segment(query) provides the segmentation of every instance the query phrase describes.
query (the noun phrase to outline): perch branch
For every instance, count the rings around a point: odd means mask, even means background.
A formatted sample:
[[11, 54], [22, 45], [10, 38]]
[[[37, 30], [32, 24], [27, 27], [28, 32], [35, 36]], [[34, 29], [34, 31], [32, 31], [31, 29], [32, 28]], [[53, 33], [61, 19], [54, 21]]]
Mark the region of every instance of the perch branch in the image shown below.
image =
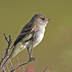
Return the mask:
[[27, 64], [32, 61], [34, 60], [32, 58], [31, 60], [29, 59], [30, 60], [26, 62], [22, 64], [21, 64], [17, 67], [16, 68], [11, 70], [10, 72], [12, 72], [19, 68], [20, 67]]
[[48, 67], [47, 66], [43, 72], [45, 72], [46, 71]]
[[2, 34], [4, 35], [6, 42], [7, 40], [8, 45], [7, 46], [6, 51], [0, 62], [0, 67], [2, 67], [2, 63], [8, 55], [10, 44], [11, 46], [12, 40], [11, 39], [11, 35], [9, 35], [9, 41], [8, 39], [5, 34], [5, 33]]
[[[22, 65], [20, 69], [20, 67], [19, 66], [20, 71], [21, 72], [21, 68], [22, 69], [23, 72], [24, 72], [24, 69]], [[18, 57], [17, 56], [17, 60], [18, 66], [20, 65]]]

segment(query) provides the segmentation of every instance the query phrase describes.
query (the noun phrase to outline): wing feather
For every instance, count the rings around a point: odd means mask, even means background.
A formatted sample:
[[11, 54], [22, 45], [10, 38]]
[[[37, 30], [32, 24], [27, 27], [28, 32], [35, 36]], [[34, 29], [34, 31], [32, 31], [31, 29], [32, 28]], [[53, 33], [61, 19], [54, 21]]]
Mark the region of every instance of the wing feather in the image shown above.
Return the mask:
[[14, 46], [27, 35], [30, 33], [35, 29], [35, 25], [31, 23], [27, 23], [29, 24], [26, 24], [23, 28], [21, 32], [18, 36], [13, 45]]

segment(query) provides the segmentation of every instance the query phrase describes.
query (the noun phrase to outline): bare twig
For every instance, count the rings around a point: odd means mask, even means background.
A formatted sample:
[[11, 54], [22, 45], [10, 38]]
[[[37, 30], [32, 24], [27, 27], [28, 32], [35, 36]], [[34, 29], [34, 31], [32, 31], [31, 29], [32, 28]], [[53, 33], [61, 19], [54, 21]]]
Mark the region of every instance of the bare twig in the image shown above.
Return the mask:
[[27, 64], [32, 61], [34, 60], [30, 60], [26, 62], [22, 64], [21, 64], [17, 67], [16, 68], [11, 70], [10, 72], [12, 72], [19, 68], [20, 67]]
[[[20, 65], [18, 57], [17, 56], [17, 60], [18, 66]], [[22, 72], [24, 72], [24, 70], [23, 66], [21, 66], [22, 70]], [[19, 68], [20, 68], [21, 67], [19, 67]], [[20, 72], [21, 72], [21, 71], [20, 70]]]
[[7, 65], [6, 67], [8, 72], [9, 72], [9, 69]]
[[43, 72], [45, 72], [46, 71], [48, 67], [47, 66]]
[[[17, 60], [18, 66], [20, 65], [18, 57], [17, 56]], [[20, 67], [19, 66], [20, 71], [21, 72], [21, 71]]]
[[21, 66], [22, 70], [22, 72], [24, 72], [24, 68], [25, 67]]
[[20, 65], [18, 57], [17, 58], [18, 67]]
[[5, 41], [6, 40], [8, 44], [6, 49], [6, 53], [4, 54], [6, 58], [8, 55], [9, 48], [12, 42], [11, 37], [11, 35], [9, 35], [9, 41], [7, 38], [4, 32]]
[[10, 64], [13, 69], [13, 65], [10, 59]]
[[9, 41], [7, 38], [4, 32], [3, 36], [4, 34], [5, 40], [6, 40], [8, 44], [6, 50], [6, 51], [0, 62], [0, 67], [2, 70], [2, 63], [8, 55], [9, 49], [10, 46], [12, 42], [11, 37], [11, 35], [9, 35]]

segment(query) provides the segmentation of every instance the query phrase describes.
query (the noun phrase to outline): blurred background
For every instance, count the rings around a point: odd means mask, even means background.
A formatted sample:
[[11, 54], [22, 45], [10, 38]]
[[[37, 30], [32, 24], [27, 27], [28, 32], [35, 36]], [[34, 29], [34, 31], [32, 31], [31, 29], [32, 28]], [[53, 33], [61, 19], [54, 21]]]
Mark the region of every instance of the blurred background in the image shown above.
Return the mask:
[[[43, 72], [43, 70], [47, 67], [48, 67], [47, 72], [72, 72], [72, 0], [0, 0], [0, 61], [5, 52], [5, 48], [7, 47], [7, 43], [4, 38], [3, 33], [7, 33], [6, 34], [8, 38], [8, 35], [11, 35], [12, 37], [12, 43], [13, 43], [23, 27], [32, 17], [33, 15], [37, 13], [41, 13], [45, 15], [49, 18], [54, 20], [53, 22], [49, 22], [46, 28], [46, 30], [45, 35], [43, 40], [37, 47], [33, 49], [33, 56], [36, 57], [36, 61], [30, 63], [24, 66], [24, 67], [26, 71], [26, 68], [30, 66], [34, 67], [34, 72]], [[19, 59], [19, 62], [22, 63], [27, 61], [28, 59], [28, 54], [26, 50], [25, 50], [20, 53], [14, 58], [12, 60], [13, 64], [16, 65], [17, 65], [16, 57], [17, 57], [18, 55]]]

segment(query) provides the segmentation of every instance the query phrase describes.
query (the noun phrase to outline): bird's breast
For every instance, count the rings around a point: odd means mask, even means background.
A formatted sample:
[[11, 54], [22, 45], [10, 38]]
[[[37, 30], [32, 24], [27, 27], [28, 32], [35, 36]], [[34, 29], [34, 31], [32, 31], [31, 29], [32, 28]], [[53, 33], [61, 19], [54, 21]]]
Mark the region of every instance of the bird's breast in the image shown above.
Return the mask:
[[[36, 47], [42, 40], [44, 36], [45, 28], [42, 28], [38, 30], [34, 35], [33, 47]], [[31, 38], [32, 36], [32, 34], [29, 34], [29, 35], [23, 38], [21, 42], [22, 43], [21, 48], [22, 48], [22, 45], [24, 49], [28, 47], [31, 47], [32, 45], [32, 41], [30, 40], [27, 42], [23, 43], [25, 41]]]
[[33, 43], [33, 47], [37, 46], [42, 40], [44, 36], [45, 29], [41, 29], [43, 30], [39, 30], [35, 35], [35, 41]]

